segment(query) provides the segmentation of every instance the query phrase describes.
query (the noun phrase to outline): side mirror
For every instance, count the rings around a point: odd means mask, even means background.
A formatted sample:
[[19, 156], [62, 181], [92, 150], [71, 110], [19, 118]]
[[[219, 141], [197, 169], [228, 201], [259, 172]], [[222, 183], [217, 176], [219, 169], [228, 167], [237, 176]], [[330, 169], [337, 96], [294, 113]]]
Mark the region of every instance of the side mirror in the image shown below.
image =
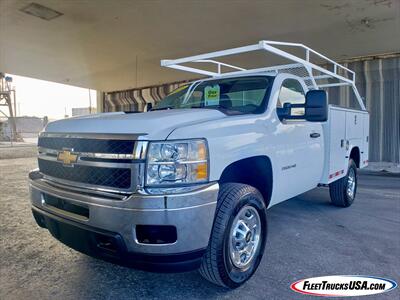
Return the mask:
[[146, 106], [146, 110], [147, 112], [151, 110], [152, 108], [153, 107], [151, 102], [149, 103], [147, 103]]
[[305, 115], [304, 115], [306, 120], [312, 122], [323, 122], [327, 121], [328, 117], [328, 105], [326, 92], [322, 90], [311, 90], [306, 93], [305, 110]]
[[291, 117], [291, 112], [292, 104], [290, 103], [284, 103], [282, 108], [277, 108], [277, 114], [279, 118], [281, 121], [285, 119], [287, 119]]

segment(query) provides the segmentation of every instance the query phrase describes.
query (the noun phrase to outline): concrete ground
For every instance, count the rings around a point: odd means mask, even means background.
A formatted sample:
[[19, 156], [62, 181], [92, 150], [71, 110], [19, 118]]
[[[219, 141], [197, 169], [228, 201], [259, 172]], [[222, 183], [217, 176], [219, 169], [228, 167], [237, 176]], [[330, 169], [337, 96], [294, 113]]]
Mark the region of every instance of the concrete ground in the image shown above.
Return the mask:
[[[400, 179], [398, 175], [367, 173], [360, 175], [357, 198], [352, 207], [343, 209], [330, 206], [327, 188], [319, 188], [269, 209], [269, 234], [265, 255], [257, 272], [245, 285], [235, 290], [229, 290], [215, 286], [207, 282], [196, 272], [176, 274], [164, 274], [148, 273], [111, 264], [85, 256], [70, 249], [53, 239], [47, 231], [38, 227], [31, 216], [28, 197], [27, 172], [36, 166], [35, 158], [0, 159], [0, 299], [144, 299], [197, 299], [201, 298], [224, 299], [299, 299], [307, 297], [290, 291], [289, 285], [296, 280], [310, 277], [337, 274], [352, 274], [373, 275], [392, 279], [400, 283]], [[400, 288], [390, 292], [369, 299], [400, 299]]]
[[37, 148], [36, 144], [22, 143], [15, 143], [11, 147], [9, 142], [0, 142], [0, 160], [5, 159], [22, 158], [35, 157], [37, 154]]

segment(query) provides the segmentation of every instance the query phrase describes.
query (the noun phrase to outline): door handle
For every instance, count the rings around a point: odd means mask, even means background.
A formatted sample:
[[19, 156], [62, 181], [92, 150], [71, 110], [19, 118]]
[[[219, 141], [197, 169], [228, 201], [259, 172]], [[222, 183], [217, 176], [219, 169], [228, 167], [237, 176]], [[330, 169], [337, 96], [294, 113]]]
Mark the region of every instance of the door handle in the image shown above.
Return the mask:
[[316, 138], [320, 137], [320, 134], [318, 133], [311, 133], [310, 136], [312, 138]]

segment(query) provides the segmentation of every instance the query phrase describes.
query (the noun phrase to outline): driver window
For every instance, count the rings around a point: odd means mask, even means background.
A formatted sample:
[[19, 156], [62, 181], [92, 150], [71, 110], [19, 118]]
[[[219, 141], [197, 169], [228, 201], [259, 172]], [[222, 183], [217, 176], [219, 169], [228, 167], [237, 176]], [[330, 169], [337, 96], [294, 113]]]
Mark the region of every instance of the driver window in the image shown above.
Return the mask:
[[[305, 96], [303, 88], [299, 81], [295, 79], [286, 79], [282, 84], [279, 94], [277, 104], [277, 108], [282, 108], [284, 103], [299, 104], [305, 104]], [[291, 108], [291, 115], [304, 115], [305, 111], [304, 108]]]

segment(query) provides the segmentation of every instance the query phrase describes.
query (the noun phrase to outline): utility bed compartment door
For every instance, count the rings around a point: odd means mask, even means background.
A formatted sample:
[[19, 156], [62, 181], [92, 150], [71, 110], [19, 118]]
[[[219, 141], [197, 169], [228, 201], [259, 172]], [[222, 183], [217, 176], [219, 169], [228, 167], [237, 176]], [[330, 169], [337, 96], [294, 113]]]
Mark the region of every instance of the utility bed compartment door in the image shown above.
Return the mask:
[[360, 164], [362, 166], [360, 167], [365, 167], [368, 165], [369, 155], [369, 116], [368, 114], [364, 114], [363, 117], [363, 124], [364, 122], [363, 131], [363, 146]]
[[350, 155], [350, 150], [354, 147], [358, 147], [360, 151], [359, 167], [362, 168], [366, 167], [368, 164], [368, 147], [369, 125], [369, 114], [365, 112], [357, 111], [346, 111], [346, 138], [349, 144], [348, 155]]
[[363, 116], [364, 115], [357, 112], [347, 111], [346, 113], [345, 111], [346, 117], [346, 136], [347, 140], [356, 139], [360, 139], [363, 135], [364, 120]]
[[328, 177], [329, 182], [333, 177], [335, 178], [340, 177], [344, 168], [345, 159], [346, 153], [346, 115], [346, 111], [331, 109], [330, 112], [330, 139], [329, 143], [330, 153], [330, 157]]
[[360, 151], [360, 168], [365, 167], [368, 163], [368, 143], [369, 119], [368, 113], [333, 106], [329, 106], [329, 113], [328, 122], [324, 124], [325, 138], [325, 143], [328, 147], [325, 148], [325, 162], [323, 176], [321, 179], [321, 183], [328, 184], [345, 176], [347, 171], [350, 152], [353, 147], [358, 147]]

